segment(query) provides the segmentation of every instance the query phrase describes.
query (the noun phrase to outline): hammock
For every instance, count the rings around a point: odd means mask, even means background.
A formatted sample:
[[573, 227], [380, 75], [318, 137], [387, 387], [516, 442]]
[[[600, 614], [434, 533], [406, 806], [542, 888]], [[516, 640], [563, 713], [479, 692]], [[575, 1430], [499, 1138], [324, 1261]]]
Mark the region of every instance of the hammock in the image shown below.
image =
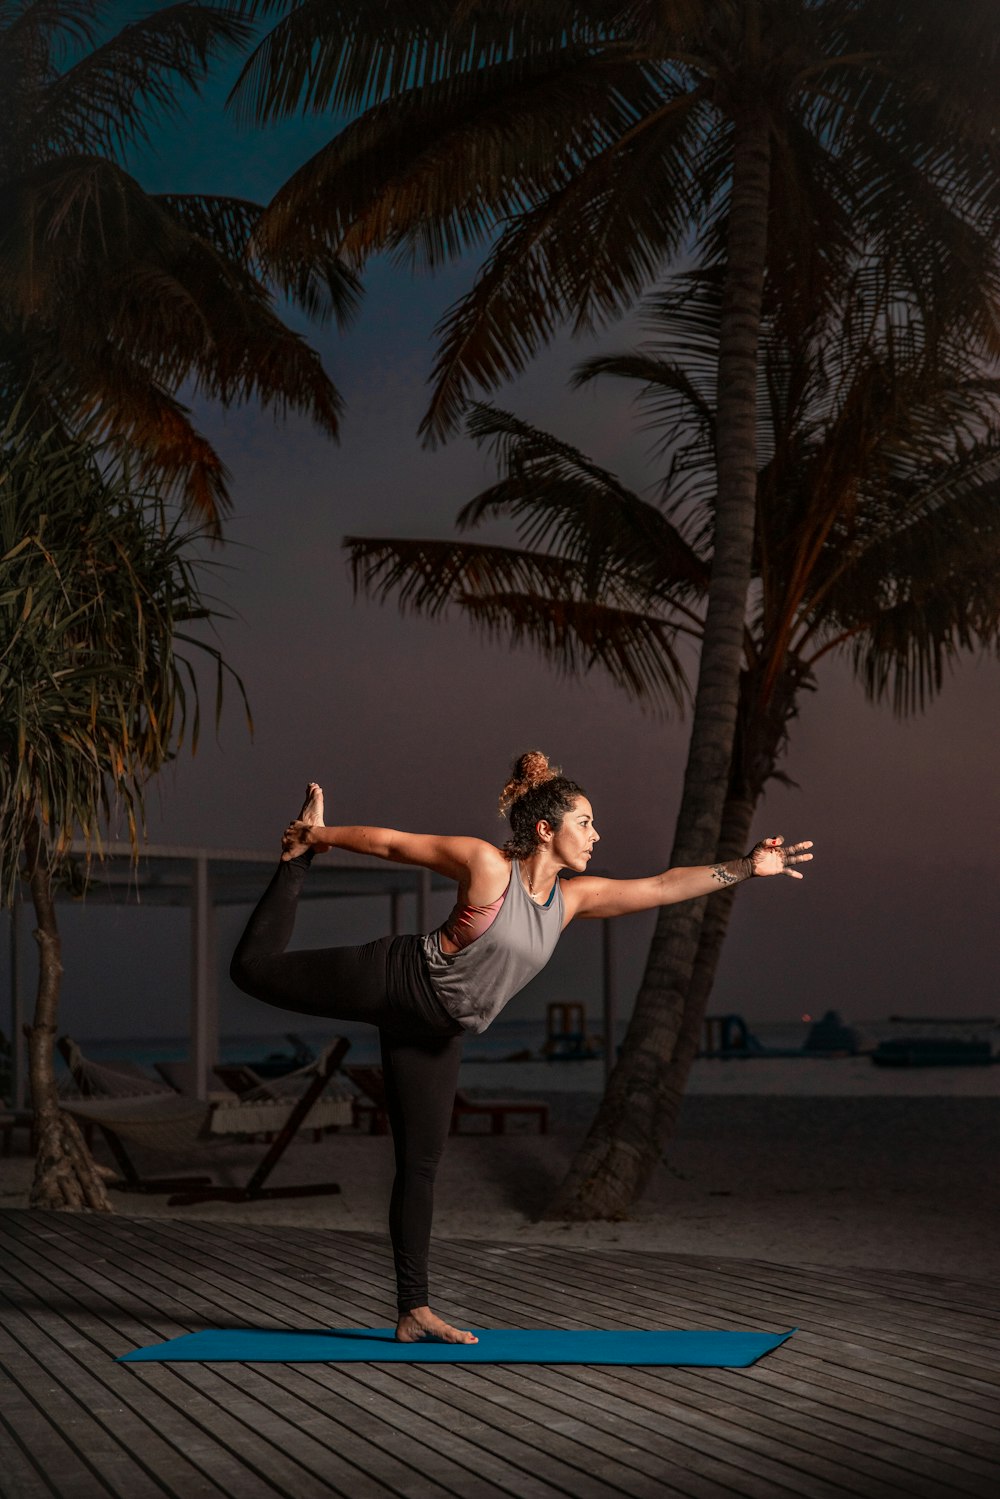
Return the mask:
[[[299, 1128], [319, 1129], [353, 1122], [353, 1107], [349, 1095], [322, 1096], [350, 1044], [338, 1037], [302, 1072], [312, 1076], [297, 1097], [207, 1102], [179, 1095], [146, 1078], [146, 1093], [135, 1094], [136, 1076], [88, 1061], [75, 1043], [65, 1036], [58, 1044], [82, 1096], [62, 1098], [62, 1106], [76, 1118], [100, 1126], [122, 1172], [125, 1188], [140, 1191], [171, 1191], [171, 1203], [217, 1198], [245, 1201], [267, 1196], [295, 1196], [340, 1190], [334, 1182], [295, 1187], [264, 1188], [263, 1184]], [[129, 1156], [124, 1141], [143, 1147], [173, 1154], [183, 1153], [213, 1137], [275, 1132], [276, 1138], [244, 1188], [218, 1187], [206, 1178], [143, 1178]], [[119, 1090], [94, 1097], [97, 1086]]]
[[81, 1120], [103, 1125], [142, 1148], [178, 1153], [209, 1137], [280, 1132], [290, 1120], [296, 1105], [321, 1076], [326, 1078], [323, 1089], [297, 1127], [319, 1130], [353, 1124], [353, 1096], [333, 1080], [329, 1066], [331, 1054], [341, 1044], [339, 1039], [328, 1044], [317, 1058], [301, 1069], [241, 1095], [206, 1101], [181, 1095], [164, 1083], [157, 1082], [134, 1063], [99, 1064], [85, 1057], [78, 1044], [67, 1036], [58, 1043], [71, 1075], [60, 1084], [63, 1106]]

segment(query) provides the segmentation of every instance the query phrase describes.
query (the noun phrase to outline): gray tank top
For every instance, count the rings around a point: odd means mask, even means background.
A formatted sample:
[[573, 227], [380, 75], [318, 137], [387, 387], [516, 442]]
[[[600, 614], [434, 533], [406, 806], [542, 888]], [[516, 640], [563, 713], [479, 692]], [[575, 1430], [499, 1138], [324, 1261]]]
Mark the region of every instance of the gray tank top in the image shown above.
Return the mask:
[[560, 882], [557, 878], [550, 904], [542, 907], [531, 898], [523, 884], [516, 860], [511, 866], [511, 876], [500, 911], [486, 932], [454, 955], [441, 951], [439, 930], [421, 938], [432, 988], [447, 1012], [464, 1030], [475, 1033], [483, 1032], [511, 998], [547, 964], [561, 933], [565, 915]]

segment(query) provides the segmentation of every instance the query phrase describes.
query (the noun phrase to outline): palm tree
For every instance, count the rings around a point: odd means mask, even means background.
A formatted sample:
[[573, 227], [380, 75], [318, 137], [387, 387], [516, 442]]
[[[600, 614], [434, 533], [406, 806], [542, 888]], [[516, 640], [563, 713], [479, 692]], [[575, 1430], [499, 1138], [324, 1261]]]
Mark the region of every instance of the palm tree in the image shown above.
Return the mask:
[[[721, 274], [714, 408], [715, 497], [712, 552], [690, 742], [672, 863], [708, 863], [718, 856], [736, 726], [756, 509], [758, 345], [764, 305], [794, 326], [833, 305], [861, 257], [893, 261], [899, 278], [895, 293], [946, 325], [959, 315], [995, 353], [997, 170], [995, 72], [1000, 40], [990, 0], [970, 0], [959, 13], [946, 0], [482, 0], [255, 0], [250, 11], [280, 18], [247, 62], [236, 96], [243, 113], [263, 121], [304, 110], [365, 111], [297, 171], [268, 207], [259, 234], [272, 253], [291, 254], [300, 237], [321, 234], [355, 264], [386, 248], [404, 263], [433, 266], [488, 245], [475, 285], [444, 317], [425, 432], [434, 439], [455, 429], [472, 386], [488, 387], [519, 371], [562, 325], [588, 331], [625, 311], [683, 254]], [[696, 957], [704, 902], [660, 914], [638, 1004], [664, 1018], [650, 1029], [650, 1053], [668, 1063]]]
[[216, 529], [227, 502], [227, 474], [218, 453], [196, 427], [177, 393], [187, 383], [225, 405], [255, 398], [279, 412], [291, 407], [307, 412], [324, 430], [336, 435], [341, 403], [314, 350], [278, 316], [275, 297], [288, 297], [316, 317], [346, 318], [355, 303], [356, 280], [318, 239], [306, 253], [300, 240], [293, 259], [265, 252], [255, 237], [261, 211], [256, 203], [224, 196], [147, 194], [123, 164], [129, 147], [148, 138], [152, 125], [177, 108], [182, 90], [197, 87], [220, 52], [244, 42], [250, 33], [231, 8], [187, 3], [166, 5], [99, 43], [100, 24], [116, 7], [106, 0], [0, 0], [0, 422], [26, 394], [41, 431], [57, 423], [67, 432], [129, 448], [147, 476], [177, 487], [191, 510]]
[[54, 884], [71, 876], [68, 846], [78, 831], [99, 850], [102, 825], [123, 811], [134, 849], [139, 845], [144, 783], [180, 748], [189, 727], [194, 748], [198, 728], [197, 689], [189, 652], [207, 654], [217, 670], [220, 693], [225, 666], [217, 649], [197, 636], [197, 629], [218, 613], [202, 599], [193, 548], [200, 534], [170, 519], [158, 494], [138, 487], [102, 453], [48, 436], [32, 435], [11, 421], [0, 432], [0, 904], [11, 905], [20, 877], [28, 880], [36, 918], [40, 958], [36, 1011], [29, 1038], [30, 1078], [40, 1140], [31, 1200], [34, 1206], [108, 1208], [106, 1193], [73, 1123], [57, 1106], [53, 1053], [62, 965], [53, 897]]
[[[761, 422], [753, 601], [744, 642], [738, 721], [718, 853], [723, 858], [744, 852], [759, 796], [780, 767], [801, 692], [815, 689], [817, 664], [831, 653], [848, 657], [868, 696], [903, 713], [917, 710], [937, 691], [956, 652], [1000, 641], [1000, 380], [984, 375], [980, 349], [952, 339], [928, 340], [926, 328], [884, 297], [884, 286], [870, 272], [857, 276], [852, 292], [827, 319], [790, 342], [786, 323], [765, 322], [760, 390]], [[496, 516], [515, 520], [525, 546], [349, 538], [356, 582], [368, 592], [432, 616], [457, 607], [485, 632], [535, 647], [565, 670], [604, 669], [630, 694], [660, 707], [683, 700], [686, 690], [678, 641], [702, 633], [711, 562], [716, 412], [712, 392], [720, 311], [717, 278], [687, 276], [650, 306], [658, 341], [634, 354], [589, 360], [577, 373], [576, 384], [611, 375], [641, 382], [641, 402], [670, 464], [660, 503], [645, 501], [573, 448], [501, 411], [479, 406], [469, 420], [470, 433], [494, 450], [503, 477], [463, 509], [458, 520], [466, 530]], [[604, 1102], [551, 1212], [596, 1217], [626, 1210], [673, 1132], [731, 910], [731, 893], [709, 902], [688, 987], [672, 1010], [644, 985]], [[673, 1031], [666, 1067], [659, 1064], [663, 1028]], [[662, 912], [665, 926], [679, 908]]]

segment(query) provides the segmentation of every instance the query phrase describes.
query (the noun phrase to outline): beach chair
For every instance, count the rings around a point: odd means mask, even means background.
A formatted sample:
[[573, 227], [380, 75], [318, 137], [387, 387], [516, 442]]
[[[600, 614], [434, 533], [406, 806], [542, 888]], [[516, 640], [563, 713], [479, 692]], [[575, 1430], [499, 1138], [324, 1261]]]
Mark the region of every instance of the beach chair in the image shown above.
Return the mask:
[[[507, 1115], [520, 1114], [533, 1116], [538, 1119], [540, 1133], [548, 1133], [548, 1104], [535, 1100], [474, 1099], [462, 1090], [456, 1090], [449, 1133], [459, 1134], [462, 1119], [472, 1117], [489, 1117], [491, 1126], [490, 1134], [504, 1134]], [[369, 1119], [369, 1134], [383, 1134], [388, 1131], [389, 1122], [382, 1067], [352, 1065], [344, 1068], [344, 1073], [365, 1096], [356, 1100], [355, 1106], [359, 1121], [366, 1115]]]
[[[122, 1175], [121, 1189], [146, 1193], [170, 1193], [169, 1205], [184, 1205], [210, 1200], [245, 1202], [267, 1198], [308, 1196], [339, 1192], [339, 1183], [325, 1182], [274, 1187], [264, 1185], [299, 1129], [350, 1123], [354, 1113], [347, 1097], [322, 1097], [351, 1044], [345, 1038], [335, 1038], [308, 1069], [314, 1075], [298, 1096], [286, 1099], [207, 1101], [180, 1095], [149, 1078], [149, 1090], [111, 1093], [100, 1092], [101, 1086], [119, 1087], [126, 1074], [108, 1079], [109, 1068], [88, 1061], [68, 1037], [58, 1043], [83, 1096], [61, 1099], [62, 1106], [82, 1123], [91, 1123], [101, 1129]], [[214, 1139], [273, 1132], [273, 1141], [244, 1186], [222, 1186], [208, 1177], [146, 1177], [139, 1172], [124, 1142], [176, 1154]]]
[[[197, 1094], [196, 1077], [193, 1063], [187, 1059], [174, 1061], [158, 1061], [153, 1064], [160, 1077], [175, 1092], [189, 1096]], [[204, 1095], [210, 1097], [219, 1090], [212, 1069], [206, 1069], [204, 1076]], [[227, 1086], [225, 1091], [230, 1091]]]
[[540, 1134], [548, 1134], [548, 1103], [536, 1100], [512, 1100], [472, 1098], [461, 1090], [457, 1090], [452, 1114], [451, 1133], [459, 1135], [461, 1119], [488, 1116], [491, 1123], [490, 1134], [504, 1134], [507, 1116], [517, 1114], [537, 1117]]

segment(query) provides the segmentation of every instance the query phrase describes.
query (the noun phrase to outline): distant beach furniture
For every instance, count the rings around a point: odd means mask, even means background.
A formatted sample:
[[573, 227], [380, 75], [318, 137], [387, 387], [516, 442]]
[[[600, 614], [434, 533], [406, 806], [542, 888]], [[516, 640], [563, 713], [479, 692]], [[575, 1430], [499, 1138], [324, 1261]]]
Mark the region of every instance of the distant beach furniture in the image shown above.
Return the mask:
[[793, 1048], [766, 1047], [750, 1030], [742, 1015], [735, 1013], [704, 1016], [703, 1045], [697, 1056], [704, 1059], [726, 1059], [826, 1057], [830, 1058], [857, 1055], [862, 1048], [858, 1031], [843, 1022], [837, 1011], [827, 1011], [820, 1021], [813, 1024], [802, 1046]]
[[875, 1065], [886, 1067], [972, 1066], [989, 1065], [999, 1059], [993, 1055], [992, 1044], [988, 1036], [968, 1034], [975, 1031], [992, 1030], [998, 1025], [995, 1017], [908, 1017], [893, 1015], [889, 1020], [894, 1024], [907, 1027], [909, 1034], [882, 1040], [872, 1053], [872, 1060]]
[[[493, 1135], [505, 1133], [506, 1118], [513, 1114], [533, 1116], [537, 1119], [540, 1134], [548, 1133], [548, 1104], [540, 1100], [475, 1099], [459, 1088], [455, 1096], [450, 1127], [450, 1134], [460, 1134], [461, 1119], [472, 1117], [489, 1117]], [[356, 1119], [359, 1124], [367, 1119], [369, 1134], [384, 1134], [388, 1132], [389, 1122], [383, 1070], [380, 1066], [348, 1065], [343, 1070], [362, 1095], [356, 1102]]]
[[284, 1033], [292, 1049], [290, 1053], [273, 1052], [261, 1058], [250, 1059], [233, 1065], [244, 1065], [256, 1074], [258, 1081], [283, 1077], [300, 1071], [316, 1059], [316, 1052], [298, 1033]]
[[[303, 1128], [329, 1128], [351, 1124], [354, 1116], [348, 1096], [322, 1097], [351, 1044], [345, 1038], [335, 1037], [309, 1069], [312, 1079], [297, 1098], [249, 1100], [233, 1097], [231, 1102], [217, 1098], [207, 1101], [176, 1093], [138, 1069], [125, 1070], [89, 1061], [72, 1039], [63, 1036], [58, 1045], [81, 1096], [61, 1098], [61, 1106], [81, 1122], [101, 1129], [122, 1176], [118, 1189], [146, 1193], [168, 1193], [171, 1206], [210, 1200], [246, 1202], [266, 1198], [310, 1196], [340, 1192], [339, 1183], [325, 1182], [272, 1187], [264, 1185], [298, 1131]], [[210, 1176], [148, 1177], [139, 1172], [124, 1142], [175, 1155], [204, 1147], [214, 1138], [265, 1134], [274, 1139], [243, 1187], [217, 1185]]]
[[[220, 1081], [227, 1090], [240, 1095], [261, 1087], [268, 1080], [311, 1074], [309, 1070], [317, 1058], [314, 1049], [295, 1033], [285, 1033], [293, 1048], [292, 1053], [273, 1052], [262, 1058], [225, 1065], [212, 1065], [204, 1071], [201, 1089], [198, 1085], [194, 1062], [187, 1060], [154, 1062], [155, 1071], [176, 1091], [210, 1099]], [[241, 1085], [234, 1080], [239, 1077], [247, 1078]]]
[[550, 1002], [546, 1010], [546, 1038], [542, 1048], [542, 1055], [548, 1061], [590, 1060], [603, 1055], [604, 1043], [602, 1039], [587, 1034], [585, 1007], [579, 1002]]

